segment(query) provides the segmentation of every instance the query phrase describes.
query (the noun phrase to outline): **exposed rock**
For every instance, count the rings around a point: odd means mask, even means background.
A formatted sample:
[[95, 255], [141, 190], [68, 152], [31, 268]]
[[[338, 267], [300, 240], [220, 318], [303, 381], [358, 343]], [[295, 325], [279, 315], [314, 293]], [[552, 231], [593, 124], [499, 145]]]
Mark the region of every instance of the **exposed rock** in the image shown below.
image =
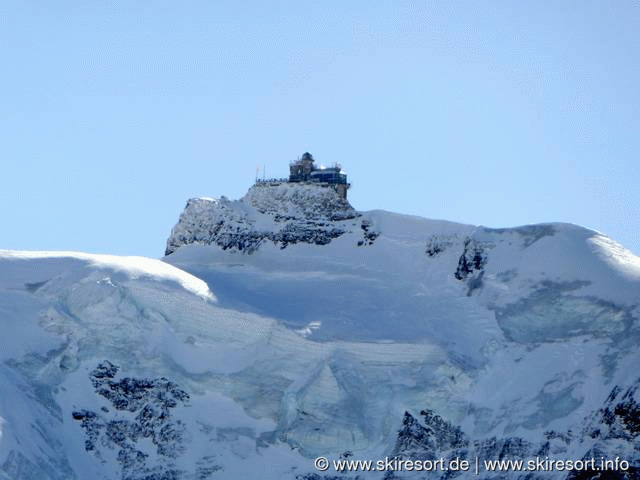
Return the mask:
[[455, 274], [455, 278], [459, 280], [466, 280], [470, 275], [481, 273], [483, 268], [487, 261], [487, 258], [483, 248], [474, 240], [470, 238], [467, 238], [464, 243], [464, 250], [459, 259], [458, 265]]
[[426, 247], [425, 252], [429, 257], [434, 257], [442, 253], [447, 249], [452, 246], [454, 242], [454, 238], [452, 236], [440, 235], [433, 235], [428, 239]]
[[[460, 428], [447, 421], [431, 410], [422, 411], [423, 423], [406, 411], [392, 455], [408, 459], [431, 460], [459, 458], [499, 461], [522, 461], [525, 468], [499, 472], [480, 471], [480, 478], [487, 479], [508, 478], [518, 480], [530, 480], [546, 478], [565, 478], [569, 480], [582, 480], [609, 479], [640, 480], [640, 445], [637, 440], [640, 435], [640, 404], [637, 397], [640, 384], [639, 378], [635, 384], [625, 390], [615, 386], [602, 408], [595, 412], [587, 419], [588, 425], [581, 434], [576, 435], [571, 431], [563, 432], [547, 431], [538, 443], [534, 443], [515, 436], [481, 438], [470, 441]], [[574, 451], [581, 451], [581, 457], [574, 458], [571, 462], [578, 462], [584, 467], [565, 472], [553, 468], [537, 471], [527, 470], [528, 462], [539, 460], [544, 462], [559, 454], [561, 460], [566, 461], [568, 446]], [[433, 472], [431, 478], [446, 479], [456, 475], [460, 472]], [[390, 474], [385, 478], [406, 478], [401, 474]], [[589, 467], [592, 461], [595, 468]]]
[[[116, 411], [128, 412], [134, 416], [123, 416], [115, 412], [108, 416], [109, 409], [103, 408], [101, 414], [83, 408], [72, 412], [73, 419], [79, 422], [85, 433], [85, 450], [102, 459], [104, 449], [115, 450], [117, 460], [121, 468], [123, 480], [170, 480], [184, 478], [183, 473], [173, 465], [172, 460], [186, 451], [185, 427], [181, 421], [173, 419], [171, 411], [189, 400], [189, 395], [174, 383], [163, 377], [155, 379], [126, 377], [119, 380], [115, 380], [119, 367], [105, 359], [91, 372], [90, 379], [97, 395], [106, 398]], [[206, 459], [201, 459], [197, 466], [195, 478], [202, 479], [208, 478], [220, 468]], [[146, 438], [155, 448], [155, 458], [151, 459], [141, 446]]]
[[372, 227], [371, 222], [367, 219], [362, 219], [361, 224], [361, 229], [363, 233], [363, 239], [357, 242], [357, 246], [368, 246], [373, 245], [374, 242], [379, 235], [379, 232], [375, 231], [371, 229]]
[[[282, 183], [273, 185], [267, 183], [254, 185], [240, 201], [230, 201], [224, 197], [217, 199], [196, 198], [189, 200], [167, 242], [166, 255], [173, 253], [179, 247], [190, 244], [215, 245], [224, 249], [250, 254], [257, 250], [266, 240], [283, 248], [298, 243], [324, 245], [347, 232], [352, 227], [344, 222], [360, 216], [347, 201], [343, 199], [332, 189], [315, 185]], [[365, 242], [373, 243], [378, 234], [368, 231], [367, 225], [364, 229]]]

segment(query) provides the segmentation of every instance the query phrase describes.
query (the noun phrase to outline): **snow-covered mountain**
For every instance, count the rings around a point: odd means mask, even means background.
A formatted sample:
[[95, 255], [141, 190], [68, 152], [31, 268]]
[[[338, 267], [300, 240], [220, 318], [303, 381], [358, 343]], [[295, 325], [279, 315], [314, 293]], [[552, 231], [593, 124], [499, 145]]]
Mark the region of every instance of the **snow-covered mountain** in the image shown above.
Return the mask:
[[[0, 257], [0, 307], [3, 339], [0, 360], [0, 479], [145, 479], [522, 478], [639, 478], [640, 455], [640, 259], [604, 235], [574, 225], [548, 224], [498, 230], [375, 211], [359, 213], [327, 187], [281, 183], [254, 186], [242, 200], [191, 199], [170, 236], [164, 260], [57, 253], [1, 252]], [[587, 460], [627, 461], [630, 467], [612, 472], [523, 471], [489, 472], [484, 460]], [[468, 460], [469, 472], [336, 471], [332, 461], [386, 459], [424, 461]], [[313, 464], [319, 455], [330, 460], [329, 469], [320, 472]]]

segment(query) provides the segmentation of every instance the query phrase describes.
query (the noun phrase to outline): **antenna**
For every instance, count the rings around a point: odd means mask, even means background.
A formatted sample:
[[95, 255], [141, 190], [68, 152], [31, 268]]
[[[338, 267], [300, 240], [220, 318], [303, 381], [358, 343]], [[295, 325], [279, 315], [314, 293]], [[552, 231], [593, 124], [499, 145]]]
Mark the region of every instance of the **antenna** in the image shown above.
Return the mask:
[[267, 165], [263, 164], [263, 181], [267, 180], [266, 179], [266, 166]]

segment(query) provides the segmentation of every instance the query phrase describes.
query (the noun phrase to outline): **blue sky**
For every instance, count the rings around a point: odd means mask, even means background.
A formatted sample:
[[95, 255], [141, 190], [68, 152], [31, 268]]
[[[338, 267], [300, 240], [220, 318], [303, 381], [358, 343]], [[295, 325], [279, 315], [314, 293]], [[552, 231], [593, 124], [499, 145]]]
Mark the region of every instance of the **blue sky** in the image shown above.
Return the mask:
[[372, 2], [323, 1], [313, 2], [84, 2], [0, 2], [0, 248], [79, 251], [160, 257], [171, 229], [189, 196], [241, 197], [254, 181], [257, 165], [266, 167], [266, 176], [286, 176], [289, 162], [307, 150], [321, 163], [341, 162], [352, 184], [349, 200], [359, 210], [379, 209], [494, 227], [554, 221], [575, 223], [604, 232], [640, 255], [640, 88], [640, 4], [636, 2]]

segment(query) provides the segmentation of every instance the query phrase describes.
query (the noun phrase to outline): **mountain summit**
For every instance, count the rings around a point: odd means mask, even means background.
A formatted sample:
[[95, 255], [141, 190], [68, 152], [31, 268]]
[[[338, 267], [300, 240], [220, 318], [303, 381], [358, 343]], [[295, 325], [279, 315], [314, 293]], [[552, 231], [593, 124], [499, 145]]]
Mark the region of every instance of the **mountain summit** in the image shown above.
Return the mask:
[[191, 244], [216, 245], [224, 249], [252, 253], [265, 242], [271, 242], [283, 248], [290, 244], [303, 243], [323, 245], [340, 236], [348, 230], [345, 220], [351, 220], [357, 217], [357, 213], [346, 200], [340, 197], [334, 190], [314, 185], [300, 185], [285, 183], [277, 183], [273, 184], [264, 182], [254, 185], [241, 200], [231, 201], [224, 197], [219, 199], [199, 198], [190, 199], [177, 224], [172, 231], [167, 243], [165, 254], [169, 255], [181, 246]]
[[349, 186], [346, 175], [339, 165], [329, 168], [315, 165], [312, 155], [306, 152], [302, 157], [290, 164], [290, 177], [281, 179], [257, 180], [244, 197], [238, 201], [230, 201], [224, 197], [216, 200], [207, 198], [195, 198], [188, 201], [184, 211], [167, 242], [165, 255], [169, 255], [181, 246], [189, 244], [207, 244], [220, 246], [224, 249], [252, 253], [266, 240], [285, 248], [288, 244], [305, 243], [324, 245], [345, 233], [350, 227], [342, 221], [355, 219], [358, 215], [345, 197]]

